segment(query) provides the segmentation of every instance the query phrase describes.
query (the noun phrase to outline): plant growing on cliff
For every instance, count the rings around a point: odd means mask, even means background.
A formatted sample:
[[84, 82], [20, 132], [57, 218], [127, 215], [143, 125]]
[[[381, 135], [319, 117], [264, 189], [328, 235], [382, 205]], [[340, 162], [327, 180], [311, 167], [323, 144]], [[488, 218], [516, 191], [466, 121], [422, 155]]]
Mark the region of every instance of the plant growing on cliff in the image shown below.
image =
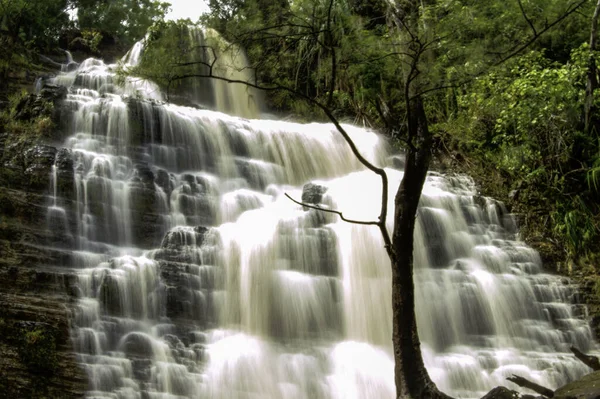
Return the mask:
[[56, 350], [56, 340], [51, 332], [41, 327], [30, 330], [25, 328], [21, 330], [22, 337], [19, 350], [19, 354], [23, 362], [31, 371], [43, 374], [52, 374], [58, 366], [58, 360]]

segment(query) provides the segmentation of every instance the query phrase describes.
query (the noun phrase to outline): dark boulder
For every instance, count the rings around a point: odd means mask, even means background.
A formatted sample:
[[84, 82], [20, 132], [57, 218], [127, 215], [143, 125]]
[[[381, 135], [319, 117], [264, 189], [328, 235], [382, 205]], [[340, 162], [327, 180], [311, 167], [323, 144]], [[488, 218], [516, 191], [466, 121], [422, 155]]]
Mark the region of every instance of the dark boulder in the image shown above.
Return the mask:
[[144, 358], [149, 359], [154, 356], [154, 352], [152, 338], [147, 334], [139, 332], [132, 332], [123, 337], [119, 345], [120, 349], [124, 352], [127, 358]]
[[327, 187], [320, 185], [312, 183], [308, 183], [303, 186], [302, 198], [302, 202], [309, 204], [317, 204], [322, 203], [323, 197], [327, 190]]
[[521, 397], [519, 393], [502, 386], [500, 386], [493, 389], [481, 398], [484, 399], [516, 399]]

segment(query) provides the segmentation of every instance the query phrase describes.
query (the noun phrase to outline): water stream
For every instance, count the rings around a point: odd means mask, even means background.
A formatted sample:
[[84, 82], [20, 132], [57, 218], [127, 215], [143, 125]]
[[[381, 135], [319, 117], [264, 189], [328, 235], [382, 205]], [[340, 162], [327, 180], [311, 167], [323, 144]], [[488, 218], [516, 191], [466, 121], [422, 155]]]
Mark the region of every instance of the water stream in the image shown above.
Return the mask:
[[[394, 397], [391, 339], [390, 266], [377, 228], [343, 223], [336, 216], [302, 208], [285, 197], [307, 198], [342, 211], [349, 219], [376, 220], [380, 202], [380, 180], [357, 162], [342, 138], [331, 124], [299, 124], [272, 120], [244, 119], [222, 113], [167, 104], [154, 83], [130, 78], [123, 88], [115, 85], [114, 66], [90, 58], [76, 68], [62, 73], [53, 82], [69, 87], [64, 118], [70, 134], [64, 144], [73, 160], [72, 199], [61, 198], [61, 183], [54, 167], [47, 222], [56, 233], [71, 237], [62, 241], [78, 274], [80, 296], [73, 320], [72, 337], [77, 355], [89, 375], [89, 398], [304, 398], [377, 399]], [[554, 388], [588, 371], [567, 352], [570, 344], [587, 351], [594, 346], [590, 327], [574, 315], [571, 300], [573, 288], [561, 278], [543, 273], [538, 254], [519, 240], [515, 221], [500, 202], [479, 196], [469, 177], [450, 177], [431, 172], [422, 195], [415, 238], [415, 272], [418, 324], [427, 368], [440, 389], [460, 397], [478, 397], [497, 385], [511, 385], [504, 379], [513, 372]], [[346, 128], [366, 158], [385, 167], [390, 179], [390, 205], [402, 175], [400, 157], [393, 157], [381, 136], [349, 124]], [[241, 115], [257, 111], [238, 95], [227, 99]], [[139, 61], [139, 46], [125, 58], [130, 63]], [[223, 93], [211, 92], [213, 100]]]

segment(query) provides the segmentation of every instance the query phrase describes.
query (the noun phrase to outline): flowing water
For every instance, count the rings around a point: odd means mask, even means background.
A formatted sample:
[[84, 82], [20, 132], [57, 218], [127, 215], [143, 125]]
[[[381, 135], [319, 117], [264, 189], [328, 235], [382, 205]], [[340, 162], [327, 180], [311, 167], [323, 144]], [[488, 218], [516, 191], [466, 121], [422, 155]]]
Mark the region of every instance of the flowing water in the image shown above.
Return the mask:
[[[377, 228], [341, 222], [335, 215], [305, 209], [286, 198], [286, 194], [339, 209], [348, 219], [375, 220], [380, 209], [380, 180], [358, 163], [339, 134], [328, 124], [299, 124], [268, 120], [247, 120], [217, 112], [166, 104], [154, 83], [129, 78], [124, 87], [115, 86], [114, 67], [91, 58], [73, 70], [63, 72], [54, 82], [70, 87], [63, 116], [71, 134], [64, 144], [73, 163], [73, 174], [61, 174], [54, 168], [47, 222], [70, 254], [71, 266], [77, 270], [79, 297], [72, 325], [72, 337], [77, 355], [89, 375], [89, 398], [394, 398], [392, 344], [390, 266]], [[553, 388], [587, 372], [567, 351], [572, 344], [586, 351], [594, 347], [590, 328], [573, 314], [572, 289], [564, 279], [543, 273], [538, 254], [519, 240], [514, 220], [499, 201], [478, 196], [471, 179], [430, 173], [422, 196], [415, 241], [415, 272], [418, 323], [426, 366], [441, 390], [462, 397], [478, 397], [496, 385], [507, 385], [506, 376], [515, 373]], [[391, 188], [398, 187], [402, 174], [400, 157], [391, 157], [384, 140], [372, 132], [352, 126], [345, 126], [363, 154], [374, 163], [387, 167]], [[139, 46], [125, 58], [131, 65], [139, 60]], [[72, 184], [70, 199], [61, 188]]]

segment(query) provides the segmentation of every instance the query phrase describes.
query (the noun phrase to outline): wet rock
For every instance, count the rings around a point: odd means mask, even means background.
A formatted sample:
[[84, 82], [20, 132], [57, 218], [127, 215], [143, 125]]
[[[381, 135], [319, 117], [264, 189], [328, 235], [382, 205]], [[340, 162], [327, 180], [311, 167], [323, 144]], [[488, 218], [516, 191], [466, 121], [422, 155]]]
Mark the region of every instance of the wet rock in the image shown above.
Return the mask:
[[15, 108], [15, 120], [20, 121], [29, 121], [42, 116], [51, 116], [50, 112], [52, 108], [52, 103], [64, 99], [67, 94], [67, 88], [60, 86], [46, 84], [39, 95], [31, 94], [21, 99]]
[[154, 362], [150, 359], [145, 359], [135, 358], [131, 360], [132, 369], [134, 378], [142, 382], [147, 382], [150, 380], [152, 373], [151, 369]]
[[24, 173], [27, 183], [28, 188], [38, 191], [49, 191], [50, 187], [51, 171], [55, 161], [57, 150], [55, 147], [44, 145], [35, 145], [27, 150], [24, 154], [23, 163], [24, 161]]
[[600, 371], [596, 371], [566, 385], [560, 388], [555, 391], [554, 399], [595, 399], [600, 397]]
[[192, 292], [189, 288], [172, 286], [167, 288], [167, 296], [166, 313], [167, 317], [175, 318], [182, 317], [190, 317], [192, 309], [193, 296]]
[[197, 226], [191, 229], [174, 229], [167, 232], [161, 244], [161, 248], [172, 250], [181, 250], [185, 246], [200, 246], [203, 244], [206, 234], [209, 230], [209, 228], [204, 226]]
[[482, 399], [516, 399], [520, 398], [520, 394], [507, 388], [502, 386], [500, 386], [493, 389], [484, 396], [483, 395]]
[[269, 182], [268, 175], [267, 177], [264, 169], [258, 164], [248, 159], [236, 158], [235, 162], [239, 175], [247, 181], [250, 187], [263, 191]]
[[133, 332], [126, 335], [122, 340], [120, 344], [120, 348], [125, 354], [126, 358], [144, 358], [149, 359], [154, 356], [154, 352], [152, 338], [146, 334], [138, 332]]
[[74, 199], [76, 195], [75, 190], [74, 156], [72, 150], [65, 148], [60, 148], [57, 153], [55, 161], [57, 182], [57, 196], [63, 198]]
[[44, 83], [43, 87], [38, 96], [45, 100], [53, 103], [62, 100], [66, 97], [68, 93], [68, 89], [66, 87], [48, 83]]
[[162, 140], [160, 126], [159, 113], [154, 103], [146, 100], [142, 100], [132, 97], [127, 100], [130, 133], [130, 144], [136, 146], [151, 142], [155, 144], [161, 144]]
[[148, 164], [135, 164], [134, 167], [134, 175], [131, 180], [134, 183], [138, 183], [142, 185], [146, 189], [153, 191], [155, 190], [154, 184], [155, 176], [152, 170]]
[[61, 298], [59, 291], [50, 296], [29, 293], [23, 290], [19, 292], [7, 293], [12, 290], [10, 283], [3, 281], [0, 296], [0, 380], [1, 396], [9, 398], [82, 398], [87, 387], [87, 377], [83, 369], [76, 363], [69, 332], [69, 323], [66, 296]]
[[123, 315], [124, 310], [122, 306], [122, 299], [118, 281], [116, 277], [111, 275], [109, 272], [105, 272], [106, 274], [102, 280], [99, 292], [99, 300], [106, 312], [112, 315], [118, 316]]
[[175, 182], [173, 176], [163, 169], [156, 169], [156, 183], [164, 192], [168, 199], [175, 186]]
[[391, 157], [390, 157], [388, 162], [391, 166], [392, 167], [399, 170], [403, 170], [405, 166], [405, 157], [402, 155], [395, 155]]
[[327, 190], [327, 187], [320, 185], [312, 183], [308, 183], [303, 186], [302, 198], [302, 202], [309, 204], [318, 204], [323, 201], [323, 197]]
[[429, 208], [421, 207], [419, 210], [418, 217], [421, 230], [425, 236], [426, 246], [431, 266], [439, 268], [446, 267], [451, 259], [446, 247], [447, 233], [443, 224], [443, 220], [437, 212]]
[[245, 131], [236, 129], [232, 126], [228, 126], [225, 122], [220, 121], [220, 125], [222, 130], [224, 131], [232, 153], [236, 156], [243, 157], [250, 157], [250, 152], [248, 146], [245, 139], [244, 133], [249, 133]]

